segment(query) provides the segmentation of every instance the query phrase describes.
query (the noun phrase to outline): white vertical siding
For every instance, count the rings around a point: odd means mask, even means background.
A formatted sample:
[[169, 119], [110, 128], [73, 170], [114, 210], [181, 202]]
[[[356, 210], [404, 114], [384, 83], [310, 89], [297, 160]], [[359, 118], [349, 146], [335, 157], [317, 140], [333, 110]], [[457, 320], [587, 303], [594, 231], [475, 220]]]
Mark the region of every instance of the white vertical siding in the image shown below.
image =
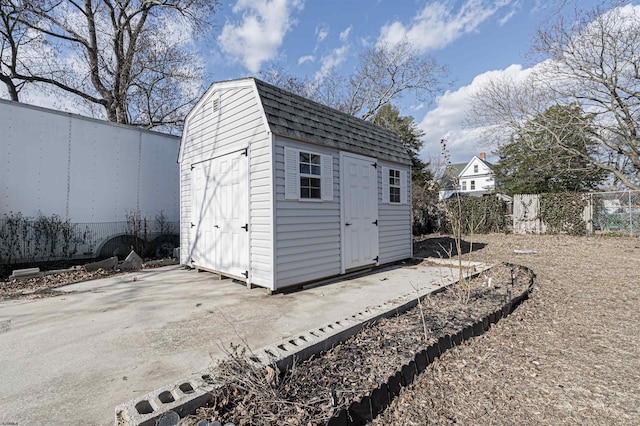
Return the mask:
[[[397, 261], [411, 257], [412, 233], [411, 200], [411, 175], [409, 166], [379, 160], [378, 174], [379, 182], [379, 230], [379, 263], [382, 264]], [[382, 180], [389, 177], [383, 177], [383, 171], [386, 167], [406, 172], [404, 174], [406, 185], [402, 185], [407, 200], [406, 204], [391, 204], [383, 201], [383, 186], [388, 189], [388, 185], [383, 185]], [[389, 197], [384, 197], [385, 201]]]
[[[181, 263], [188, 264], [190, 260], [188, 249], [191, 245], [191, 165], [241, 149], [248, 148], [249, 164], [249, 175], [250, 267], [251, 279], [254, 284], [271, 288], [273, 279], [271, 263], [272, 246], [271, 159], [271, 137], [264, 124], [263, 116], [253, 84], [243, 84], [232, 86], [222, 84], [211, 88], [190, 114], [184, 130], [181, 151], [180, 178], [181, 206]], [[214, 108], [212, 99], [218, 99], [218, 109]]]
[[[275, 143], [275, 190], [276, 208], [275, 231], [276, 256], [275, 260], [277, 288], [340, 274], [340, 209], [339, 186], [339, 156], [337, 150], [298, 142], [276, 136]], [[333, 201], [302, 201], [285, 199], [284, 146], [307, 150], [324, 155], [331, 155], [333, 159]]]

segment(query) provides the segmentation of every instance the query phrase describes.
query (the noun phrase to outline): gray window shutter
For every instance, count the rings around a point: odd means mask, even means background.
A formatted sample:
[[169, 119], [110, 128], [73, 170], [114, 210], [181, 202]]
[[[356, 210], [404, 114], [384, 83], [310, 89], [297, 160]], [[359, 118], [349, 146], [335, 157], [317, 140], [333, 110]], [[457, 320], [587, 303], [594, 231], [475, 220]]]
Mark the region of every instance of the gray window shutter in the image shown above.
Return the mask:
[[407, 176], [408, 175], [406, 171], [400, 171], [400, 200], [401, 204], [407, 204], [408, 187]]
[[299, 199], [299, 164], [298, 166], [299, 157], [298, 150], [290, 147], [284, 147], [284, 154], [285, 190], [285, 199]]
[[390, 189], [389, 178], [390, 180], [389, 173], [389, 167], [382, 167], [382, 203], [390, 203]]
[[322, 200], [327, 201], [333, 201], [333, 157], [330, 155], [321, 155], [322, 181], [321, 185], [322, 193]]

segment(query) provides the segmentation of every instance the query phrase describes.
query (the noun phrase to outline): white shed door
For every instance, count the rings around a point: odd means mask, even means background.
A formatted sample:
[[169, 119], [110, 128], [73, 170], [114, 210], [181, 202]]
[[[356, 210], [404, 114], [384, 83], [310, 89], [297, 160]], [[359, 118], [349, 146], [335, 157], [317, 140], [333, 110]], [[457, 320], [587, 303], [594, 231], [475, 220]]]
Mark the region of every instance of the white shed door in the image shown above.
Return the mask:
[[341, 157], [341, 195], [342, 199], [343, 231], [342, 245], [344, 270], [376, 263], [378, 256], [378, 205], [377, 172], [375, 159], [347, 154], [343, 153]]
[[192, 169], [192, 195], [191, 242], [192, 246], [190, 251], [191, 255], [191, 260], [195, 265], [210, 269], [214, 268], [213, 258], [215, 257], [216, 245], [215, 232], [215, 214], [212, 197], [213, 193], [212, 189], [214, 182], [211, 169], [212, 161], [208, 161], [194, 165]]
[[201, 215], [195, 226], [195, 234], [194, 265], [238, 277], [247, 277], [248, 271], [248, 166], [247, 157], [241, 152], [236, 152], [196, 165], [194, 170], [195, 174], [194, 203], [193, 207], [197, 215]]

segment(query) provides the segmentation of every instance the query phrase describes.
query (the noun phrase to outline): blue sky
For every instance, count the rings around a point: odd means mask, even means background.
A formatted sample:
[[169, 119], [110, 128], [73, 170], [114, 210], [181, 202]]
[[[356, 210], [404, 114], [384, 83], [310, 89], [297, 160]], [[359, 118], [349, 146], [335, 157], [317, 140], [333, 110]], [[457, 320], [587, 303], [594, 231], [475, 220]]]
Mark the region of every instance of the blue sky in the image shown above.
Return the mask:
[[223, 80], [256, 74], [274, 64], [281, 65], [289, 74], [313, 77], [328, 65], [336, 66], [341, 73], [349, 75], [362, 51], [380, 41], [397, 41], [407, 37], [421, 53], [432, 55], [441, 64], [449, 67], [452, 85], [429, 103], [422, 103], [410, 98], [403, 99], [399, 104], [402, 114], [414, 116], [416, 122], [426, 133], [422, 157], [435, 163], [440, 160], [440, 139], [447, 138], [452, 162], [464, 162], [482, 151], [486, 151], [490, 160], [493, 147], [484, 142], [479, 134], [464, 124], [469, 94], [486, 76], [501, 73], [519, 74], [534, 64], [526, 58], [536, 28], [557, 13], [570, 12], [575, 5], [588, 9], [601, 2], [592, 1], [482, 0], [350, 0], [238, 0], [224, 3], [220, 16], [222, 27], [214, 45], [209, 45], [208, 70], [213, 80]]
[[[591, 0], [560, 0], [554, 1], [532, 0], [223, 0], [221, 9], [215, 18], [218, 25], [213, 34], [196, 44], [208, 71], [207, 81], [202, 82], [206, 88], [214, 81], [238, 78], [255, 75], [275, 64], [281, 66], [290, 74], [302, 77], [321, 76], [323, 69], [332, 66], [343, 75], [350, 75], [357, 61], [358, 55], [368, 48], [382, 41], [392, 42], [407, 39], [423, 54], [431, 55], [442, 65], [448, 66], [453, 83], [430, 102], [419, 102], [409, 96], [398, 103], [403, 115], [411, 115], [426, 133], [422, 157], [435, 163], [441, 160], [439, 140], [446, 137], [452, 162], [464, 162], [484, 150], [490, 159], [492, 147], [483, 141], [477, 132], [464, 125], [469, 98], [475, 87], [489, 76], [503, 73], [516, 75], [527, 72], [527, 68], [536, 65], [526, 58], [534, 31], [542, 23], [559, 12], [570, 12], [575, 5], [587, 10], [602, 2]], [[25, 97], [26, 101], [44, 106], [54, 106], [53, 101], [37, 91]], [[73, 111], [73, 103], [63, 103], [61, 108]]]

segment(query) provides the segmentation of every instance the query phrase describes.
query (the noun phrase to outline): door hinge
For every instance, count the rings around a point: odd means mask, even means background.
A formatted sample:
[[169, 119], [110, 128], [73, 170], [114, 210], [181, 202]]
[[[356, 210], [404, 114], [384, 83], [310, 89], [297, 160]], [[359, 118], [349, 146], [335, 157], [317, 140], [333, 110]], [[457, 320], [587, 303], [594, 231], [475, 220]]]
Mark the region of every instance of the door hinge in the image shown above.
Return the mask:
[[249, 157], [248, 156], [248, 148], [244, 148], [243, 152], [242, 150], [242, 155]]
[[191, 228], [195, 227], [195, 224], [193, 223], [191, 223]]
[[193, 163], [190, 167], [190, 170], [192, 170], [196, 167], [195, 166]]
[[376, 221], [373, 222], [371, 223], [377, 226], [378, 226], [378, 220], [374, 220]]
[[377, 163], [372, 163], [372, 166], [377, 169], [378, 166]]
[[244, 230], [248, 232], [248, 224], [243, 225], [245, 226], [241, 226], [241, 228], [246, 229]]
[[245, 276], [245, 278], [249, 279], [248, 278], [249, 274], [248, 271], [246, 271], [241, 274]]
[[377, 264], [379, 261], [379, 256], [375, 256], [377, 257], [373, 259]]

